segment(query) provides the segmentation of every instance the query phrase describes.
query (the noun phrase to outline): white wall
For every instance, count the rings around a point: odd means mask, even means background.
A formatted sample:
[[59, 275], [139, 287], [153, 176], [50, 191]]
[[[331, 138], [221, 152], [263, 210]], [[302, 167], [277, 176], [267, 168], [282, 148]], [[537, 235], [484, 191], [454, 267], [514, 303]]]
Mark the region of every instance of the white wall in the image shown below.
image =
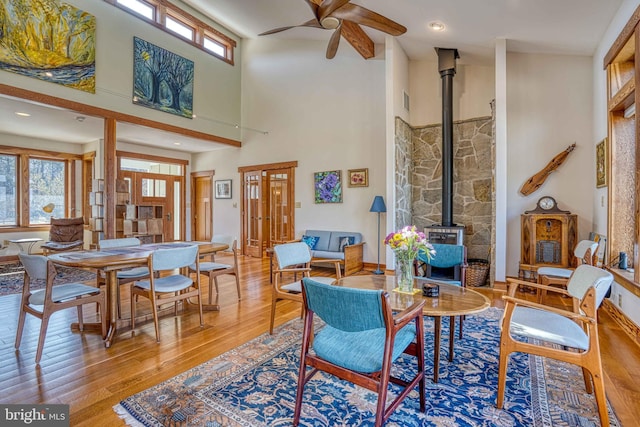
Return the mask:
[[[524, 211], [535, 208], [537, 200], [545, 194], [554, 197], [558, 203], [558, 207], [578, 215], [579, 239], [587, 238], [589, 232], [593, 230], [593, 190], [595, 186], [595, 156], [593, 132], [591, 122], [593, 101], [592, 88], [593, 75], [591, 58], [584, 56], [541, 55], [510, 53], [507, 57], [507, 107], [508, 113], [507, 136], [507, 240], [507, 276], [517, 275], [520, 255], [520, 216]], [[525, 181], [546, 166], [553, 157], [574, 142], [578, 145], [562, 165], [550, 175], [542, 186], [529, 196], [522, 196], [519, 191]]]
[[[244, 41], [242, 77], [242, 109], [243, 125], [254, 129], [267, 130], [268, 134], [244, 130], [242, 137], [243, 149], [224, 149], [194, 156], [193, 171], [215, 170], [214, 179], [233, 178], [232, 200], [214, 200], [214, 217], [213, 232], [240, 235], [239, 166], [298, 160], [295, 179], [295, 200], [302, 205], [295, 210], [296, 236], [301, 236], [304, 230], [311, 228], [362, 232], [366, 241], [364, 258], [366, 262], [376, 262], [377, 216], [369, 211], [374, 195], [384, 194], [386, 182], [385, 173], [385, 62], [377, 58], [365, 60], [346, 43], [340, 45], [338, 55], [332, 60], [325, 59], [326, 42], [292, 41], [264, 38]], [[343, 178], [343, 204], [314, 204], [313, 172], [341, 169]], [[369, 186], [364, 188], [349, 188], [345, 181], [347, 169], [369, 168]]]
[[[457, 64], [456, 73], [453, 79], [453, 120], [460, 120], [491, 115], [490, 103], [495, 97], [495, 74], [494, 67], [474, 65], [463, 65]], [[437, 61], [411, 61], [409, 68], [411, 104], [410, 125], [415, 126], [422, 126], [442, 122], [442, 84]]]

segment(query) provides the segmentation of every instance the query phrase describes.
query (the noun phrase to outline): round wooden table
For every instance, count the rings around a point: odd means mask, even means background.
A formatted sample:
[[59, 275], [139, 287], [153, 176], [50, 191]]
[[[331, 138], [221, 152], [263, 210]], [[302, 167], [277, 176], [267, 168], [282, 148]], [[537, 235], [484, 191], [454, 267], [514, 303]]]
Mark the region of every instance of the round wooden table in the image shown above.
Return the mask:
[[[440, 353], [441, 318], [445, 316], [450, 317], [451, 321], [449, 351], [449, 360], [453, 361], [454, 325], [454, 317], [482, 312], [490, 307], [490, 300], [478, 292], [471, 289], [439, 282], [439, 297], [424, 297], [421, 292], [413, 294], [400, 293], [396, 291], [395, 276], [383, 275], [361, 275], [345, 277], [337, 281], [334, 285], [347, 287], [365, 289], [384, 290], [388, 292], [391, 306], [393, 311], [401, 311], [407, 309], [417, 300], [425, 300], [423, 311], [424, 315], [434, 317], [434, 382], [438, 382], [438, 373]], [[414, 278], [414, 288], [421, 289], [424, 283], [430, 283], [429, 278]]]

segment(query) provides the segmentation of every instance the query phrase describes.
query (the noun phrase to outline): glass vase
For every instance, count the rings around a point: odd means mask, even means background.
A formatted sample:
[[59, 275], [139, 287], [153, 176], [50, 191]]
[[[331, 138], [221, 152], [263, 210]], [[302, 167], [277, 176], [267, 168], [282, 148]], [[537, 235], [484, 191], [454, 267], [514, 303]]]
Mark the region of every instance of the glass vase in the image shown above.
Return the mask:
[[413, 269], [413, 259], [403, 258], [397, 258], [396, 261], [395, 277], [397, 289], [401, 292], [412, 293], [413, 291], [414, 280]]

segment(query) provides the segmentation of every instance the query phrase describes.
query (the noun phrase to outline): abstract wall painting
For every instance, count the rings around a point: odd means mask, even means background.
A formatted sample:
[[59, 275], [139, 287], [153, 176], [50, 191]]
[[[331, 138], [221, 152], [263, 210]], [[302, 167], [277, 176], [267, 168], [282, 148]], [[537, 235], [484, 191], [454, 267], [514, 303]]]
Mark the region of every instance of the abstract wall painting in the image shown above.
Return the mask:
[[194, 62], [134, 36], [134, 74], [133, 103], [188, 118], [193, 118], [193, 94]]
[[333, 171], [318, 172], [314, 173], [315, 199], [315, 203], [342, 203], [342, 194], [341, 171], [337, 170]]
[[94, 16], [71, 5], [52, 0], [0, 0], [0, 69], [95, 94], [95, 40], [96, 20]]

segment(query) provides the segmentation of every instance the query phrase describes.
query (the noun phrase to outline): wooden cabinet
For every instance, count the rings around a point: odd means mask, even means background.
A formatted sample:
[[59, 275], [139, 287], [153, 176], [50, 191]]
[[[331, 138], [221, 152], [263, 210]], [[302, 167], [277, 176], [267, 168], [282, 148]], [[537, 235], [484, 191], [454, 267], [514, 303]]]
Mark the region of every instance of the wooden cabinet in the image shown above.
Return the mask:
[[574, 258], [573, 250], [577, 242], [577, 214], [522, 214], [521, 219], [521, 227], [522, 233], [521, 264], [537, 267], [541, 266], [570, 267]]
[[136, 237], [140, 239], [142, 243], [158, 243], [163, 241], [163, 206], [159, 205], [127, 205], [123, 225], [123, 233], [125, 237]]

